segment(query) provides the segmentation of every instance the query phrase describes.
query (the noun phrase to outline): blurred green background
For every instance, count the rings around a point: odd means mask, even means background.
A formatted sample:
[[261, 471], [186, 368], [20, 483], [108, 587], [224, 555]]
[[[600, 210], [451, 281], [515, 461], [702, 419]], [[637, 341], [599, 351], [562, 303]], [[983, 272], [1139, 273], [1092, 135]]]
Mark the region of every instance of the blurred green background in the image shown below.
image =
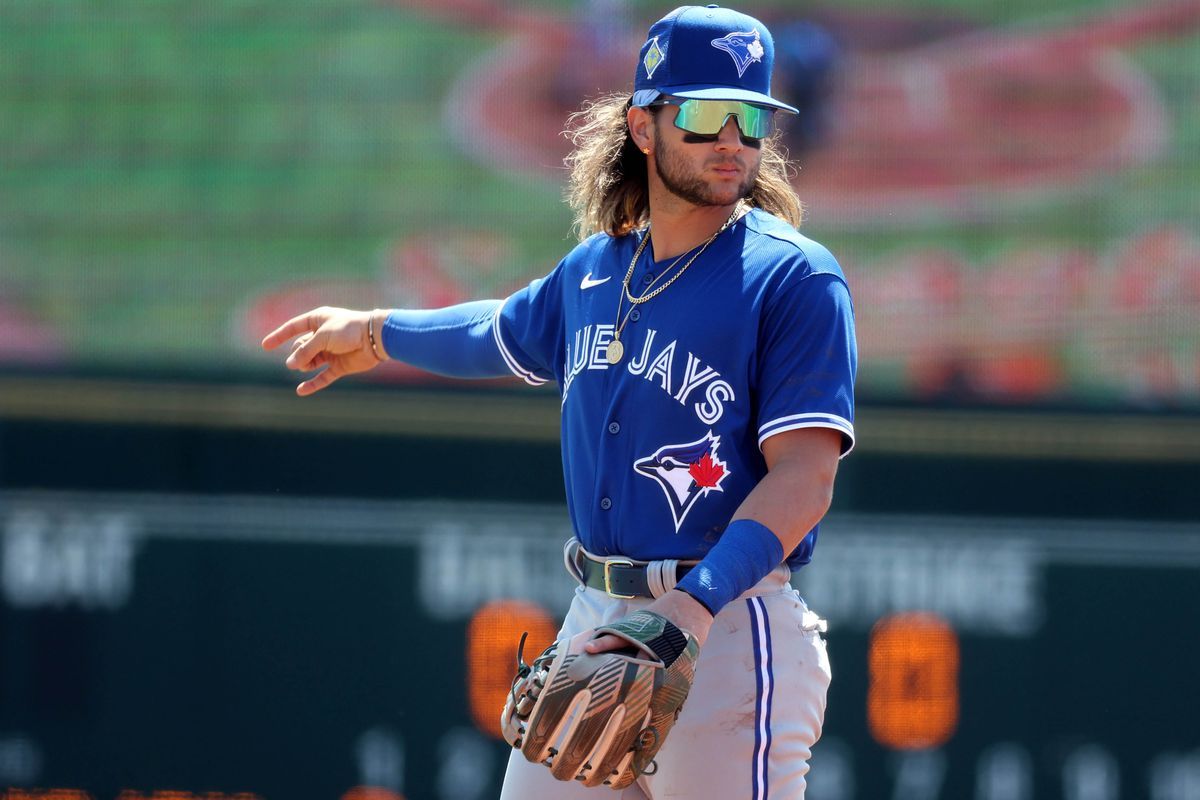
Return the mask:
[[[393, 365], [301, 402], [279, 361], [256, 344], [273, 325], [314, 305], [432, 306], [505, 293], [550, 269], [575, 241], [562, 195], [563, 123], [584, 97], [627, 88], [644, 29], [668, 7], [632, 0], [468, 0], [237, 2], [2, 0], [0, 25], [0, 798], [221, 797], [472, 800], [496, 795], [506, 749], [474, 724], [467, 705], [466, 626], [483, 603], [517, 596], [560, 615], [570, 588], [555, 555], [565, 535], [556, 392], [503, 381], [452, 383]], [[836, 500], [816, 560], [795, 583], [828, 619], [835, 675], [825, 736], [814, 757], [810, 800], [1200, 799], [1200, 746], [1193, 685], [1200, 663], [1195, 617], [1200, 548], [1200, 1], [747, 1], [738, 7], [767, 20], [777, 37], [776, 93], [805, 109], [783, 127], [808, 215], [802, 230], [838, 255], [855, 296], [861, 355], [856, 451], [841, 467]], [[953, 625], [962, 647], [958, 725], [945, 743], [914, 749], [888, 747], [867, 725], [868, 653], [875, 621], [909, 610], [933, 611]]]
[[[293, 308], [305, 282], [320, 281], [327, 301], [416, 306], [498, 294], [548, 271], [570, 244], [570, 216], [561, 201], [562, 124], [581, 98], [628, 85], [628, 55], [655, 10], [643, 3], [416, 3], [340, 2], [10, 2], [0, 11], [0, 287], [3, 361], [67, 369], [265, 371], [270, 363], [253, 352], [256, 335]], [[794, 130], [821, 119], [820, 132], [794, 149], [811, 218], [805, 230], [839, 254], [858, 297], [863, 359], [862, 398], [1195, 409], [1200, 399], [1198, 219], [1200, 39], [1192, 3], [856, 3], [831, 6], [758, 3], [753, 9], [780, 29], [780, 93], [806, 99], [819, 72], [827, 87]], [[814, 21], [833, 44], [797, 28], [796, 19]], [[410, 266], [422, 258], [436, 262], [421, 275]]]

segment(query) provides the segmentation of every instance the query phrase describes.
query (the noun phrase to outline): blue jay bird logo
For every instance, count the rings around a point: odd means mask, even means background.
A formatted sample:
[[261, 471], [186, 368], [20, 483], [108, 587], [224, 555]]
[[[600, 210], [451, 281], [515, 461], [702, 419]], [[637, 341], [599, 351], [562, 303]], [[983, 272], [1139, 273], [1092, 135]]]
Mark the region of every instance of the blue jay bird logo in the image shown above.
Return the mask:
[[712, 46], [728, 53], [733, 59], [740, 79], [751, 63], [761, 62], [765, 52], [757, 29], [746, 32], [733, 32], [711, 42]]
[[685, 517], [697, 500], [713, 491], [723, 491], [721, 484], [729, 475], [727, 464], [719, 459], [717, 453], [721, 440], [710, 431], [702, 438], [692, 443], [662, 446], [653, 455], [636, 460], [633, 466], [637, 473], [655, 480], [664, 492], [671, 510], [677, 534]]

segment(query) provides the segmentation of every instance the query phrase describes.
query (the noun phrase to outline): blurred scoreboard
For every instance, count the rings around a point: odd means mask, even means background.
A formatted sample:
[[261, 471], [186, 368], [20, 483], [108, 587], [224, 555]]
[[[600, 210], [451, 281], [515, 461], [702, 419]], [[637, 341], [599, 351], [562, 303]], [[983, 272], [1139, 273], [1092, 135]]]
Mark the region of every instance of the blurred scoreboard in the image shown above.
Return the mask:
[[[570, 533], [561, 507], [250, 497], [0, 492], [0, 798], [140, 800], [331, 798], [338, 800], [471, 800], [496, 797], [508, 749], [496, 736], [495, 683], [513, 672], [518, 628], [551, 637], [574, 587], [562, 567], [560, 546]], [[794, 580], [810, 605], [828, 619], [834, 678], [825, 734], [811, 764], [809, 800], [1118, 800], [1200, 800], [1200, 526], [842, 514], [824, 523], [815, 561]]]

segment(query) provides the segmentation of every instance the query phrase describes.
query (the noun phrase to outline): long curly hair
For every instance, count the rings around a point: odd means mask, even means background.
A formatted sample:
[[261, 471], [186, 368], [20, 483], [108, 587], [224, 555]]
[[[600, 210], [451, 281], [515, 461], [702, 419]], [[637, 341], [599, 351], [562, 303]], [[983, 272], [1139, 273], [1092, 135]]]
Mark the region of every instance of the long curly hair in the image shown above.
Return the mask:
[[[565, 133], [575, 147], [564, 161], [571, 172], [566, 192], [568, 202], [575, 214], [575, 230], [581, 241], [598, 231], [619, 237], [647, 224], [649, 219], [648, 169], [647, 158], [633, 142], [628, 128], [627, 113], [632, 103], [632, 95], [619, 93], [601, 96], [570, 116]], [[795, 227], [800, 227], [804, 209], [789, 180], [789, 166], [777, 131], [762, 142], [760, 172], [748, 198], [750, 204], [782, 218]]]

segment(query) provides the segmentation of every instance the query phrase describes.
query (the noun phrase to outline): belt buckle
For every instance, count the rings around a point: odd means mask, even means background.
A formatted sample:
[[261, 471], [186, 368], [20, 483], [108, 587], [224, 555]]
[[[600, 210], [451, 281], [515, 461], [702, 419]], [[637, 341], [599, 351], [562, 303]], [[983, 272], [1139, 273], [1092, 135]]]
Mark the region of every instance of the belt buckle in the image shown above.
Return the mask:
[[611, 583], [611, 567], [614, 565], [632, 567], [634, 566], [633, 562], [627, 559], [606, 559], [604, 562], [604, 584], [605, 592], [611, 597], [618, 599], [635, 599], [636, 595], [619, 594], [613, 591]]

